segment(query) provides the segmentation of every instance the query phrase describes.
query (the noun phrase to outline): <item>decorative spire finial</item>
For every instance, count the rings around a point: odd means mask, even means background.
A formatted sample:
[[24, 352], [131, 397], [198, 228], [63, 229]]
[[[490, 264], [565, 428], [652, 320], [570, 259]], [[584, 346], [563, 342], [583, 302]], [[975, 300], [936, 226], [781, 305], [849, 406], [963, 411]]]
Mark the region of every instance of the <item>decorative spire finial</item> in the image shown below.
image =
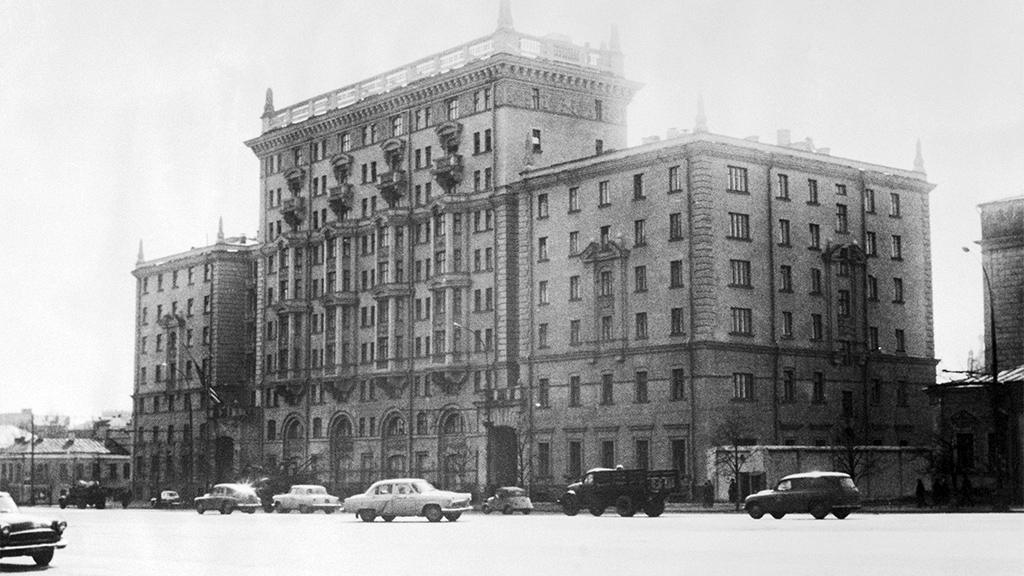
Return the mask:
[[611, 28], [609, 44], [609, 50], [613, 52], [621, 52], [620, 40], [617, 25], [612, 24]]
[[918, 139], [916, 143], [916, 153], [914, 161], [914, 171], [924, 173], [926, 172], [922, 153], [922, 148], [920, 139]]
[[140, 237], [137, 259], [137, 264], [141, 264], [146, 260], [144, 259], [143, 242]]
[[698, 97], [697, 107], [698, 107], [694, 128], [694, 133], [704, 133], [708, 132], [707, 118], [706, 115], [702, 93]]
[[275, 111], [273, 100], [273, 94], [272, 89], [268, 87], [266, 92], [264, 112], [264, 116], [271, 116]]
[[217, 243], [224, 243], [225, 239], [223, 229], [223, 219], [222, 215], [219, 219], [217, 238]]
[[511, 10], [511, 5], [510, 0], [500, 0], [499, 10], [498, 29], [513, 29], [513, 20]]

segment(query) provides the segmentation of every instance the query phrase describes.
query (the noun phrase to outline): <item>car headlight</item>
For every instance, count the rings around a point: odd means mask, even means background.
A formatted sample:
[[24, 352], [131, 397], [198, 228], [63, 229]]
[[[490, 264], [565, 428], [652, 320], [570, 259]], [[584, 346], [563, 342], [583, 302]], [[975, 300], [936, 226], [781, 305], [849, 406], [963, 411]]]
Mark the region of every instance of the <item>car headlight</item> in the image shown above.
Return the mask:
[[5, 538], [9, 536], [11, 532], [11, 530], [10, 526], [3, 526], [0, 530], [0, 537], [1, 537]]
[[67, 523], [64, 521], [57, 521], [55, 520], [52, 524], [52, 529], [59, 534], [63, 533], [67, 526]]

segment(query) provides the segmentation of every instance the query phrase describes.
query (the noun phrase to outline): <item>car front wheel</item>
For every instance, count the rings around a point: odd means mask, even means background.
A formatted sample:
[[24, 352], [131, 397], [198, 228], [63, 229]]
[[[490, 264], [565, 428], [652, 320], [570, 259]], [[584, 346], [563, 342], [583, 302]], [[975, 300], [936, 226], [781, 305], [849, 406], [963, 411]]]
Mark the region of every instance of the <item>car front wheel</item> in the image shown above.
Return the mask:
[[836, 518], [841, 520], [846, 518], [850, 513], [850, 509], [840, 509], [831, 511]]
[[375, 511], [368, 509], [363, 509], [365, 510], [360, 510], [358, 514], [360, 518], [363, 522], [373, 522], [376, 516]]
[[430, 505], [425, 507], [423, 512], [429, 522], [438, 522], [442, 519], [443, 515], [441, 510], [439, 506], [435, 505]]
[[752, 504], [748, 509], [748, 513], [752, 519], [759, 519], [763, 517], [765, 513], [761, 505], [757, 504]]
[[645, 514], [650, 517], [658, 517], [665, 511], [665, 504], [664, 500], [658, 499], [654, 499], [646, 503], [644, 510]]
[[224, 502], [220, 509], [221, 514], [226, 515], [230, 515], [233, 511], [233, 507], [231, 503]]
[[579, 505], [574, 496], [568, 496], [563, 499], [562, 506], [563, 511], [565, 515], [571, 516], [575, 516], [579, 511]]
[[616, 501], [616, 510], [619, 515], [623, 517], [632, 517], [635, 513], [636, 509], [631, 498], [627, 496], [620, 496]]
[[817, 503], [811, 507], [810, 512], [814, 518], [819, 520], [824, 519], [828, 515], [829, 511], [829, 507], [822, 503]]
[[393, 515], [387, 514], [389, 515], [381, 515], [382, 519], [386, 522], [392, 522], [396, 517], [397, 516]]
[[458, 520], [461, 516], [461, 512], [456, 512], [452, 513], [448, 513], [443, 516], [450, 522], [454, 522]]
[[490, 514], [492, 510], [490, 506], [488, 504], [484, 504], [483, 506], [482, 504], [481, 511], [485, 514]]
[[206, 510], [204, 506], [200, 503], [197, 503], [195, 507], [196, 510], [198, 514], [202, 515]]
[[36, 565], [41, 566], [48, 566], [52, 560], [54, 554], [54, 550], [52, 548], [41, 551], [32, 554], [32, 557]]
[[785, 514], [785, 512], [772, 512], [771, 515], [776, 519], [780, 519], [784, 518]]

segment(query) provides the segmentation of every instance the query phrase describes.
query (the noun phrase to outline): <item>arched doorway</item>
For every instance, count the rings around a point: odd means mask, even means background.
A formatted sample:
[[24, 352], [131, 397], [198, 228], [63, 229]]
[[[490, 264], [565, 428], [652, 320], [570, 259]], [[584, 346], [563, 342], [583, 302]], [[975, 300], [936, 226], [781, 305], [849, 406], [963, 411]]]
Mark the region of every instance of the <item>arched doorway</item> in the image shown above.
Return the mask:
[[519, 484], [519, 477], [518, 472], [519, 464], [520, 448], [516, 429], [509, 426], [491, 426], [488, 431], [488, 447], [490, 452], [488, 481], [495, 487], [515, 485]]
[[406, 477], [406, 457], [408, 437], [405, 418], [399, 412], [393, 412], [384, 418], [381, 430], [383, 439], [382, 448], [382, 460], [385, 466], [385, 477]]
[[352, 475], [352, 457], [354, 446], [352, 431], [352, 424], [347, 416], [338, 416], [331, 425], [329, 440], [330, 446], [330, 465], [332, 486], [334, 493], [343, 494], [349, 494], [355, 490], [349, 490], [349, 485], [355, 483], [357, 478]]
[[296, 418], [286, 422], [283, 432], [283, 465], [288, 473], [294, 473], [303, 463], [305, 452], [305, 432], [302, 423]]
[[215, 439], [214, 460], [214, 479], [216, 483], [233, 481], [235, 446], [232, 437], [220, 436]]
[[467, 442], [466, 431], [466, 422], [461, 412], [456, 409], [443, 414], [439, 422], [439, 462], [441, 469], [441, 476], [440, 480], [443, 487], [450, 490], [460, 490], [466, 487], [475, 477], [475, 465]]

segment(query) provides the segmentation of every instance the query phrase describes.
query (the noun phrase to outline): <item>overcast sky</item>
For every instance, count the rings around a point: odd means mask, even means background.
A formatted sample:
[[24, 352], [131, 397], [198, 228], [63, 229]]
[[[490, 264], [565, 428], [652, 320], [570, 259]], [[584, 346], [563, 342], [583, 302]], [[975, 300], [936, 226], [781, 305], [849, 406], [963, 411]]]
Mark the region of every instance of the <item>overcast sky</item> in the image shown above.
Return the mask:
[[[255, 234], [258, 221], [258, 162], [242, 142], [259, 134], [265, 89], [272, 86], [278, 109], [489, 33], [496, 27], [498, 0], [447, 0], [443, 2], [304, 0], [277, 2], [245, 0], [0, 1], [0, 174], [5, 201], [0, 256], [0, 413], [27, 408], [84, 419], [111, 408], [131, 409], [135, 284], [132, 275], [140, 238], [150, 259], [214, 241], [219, 217], [223, 216], [227, 235]], [[1024, 2], [864, 1], [512, 0], [515, 28], [533, 34], [559, 33], [596, 46], [608, 39], [611, 23], [618, 24], [628, 77], [645, 85], [629, 107], [630, 144], [671, 127], [692, 128], [698, 94], [703, 94], [711, 131], [737, 137], [756, 135], [774, 143], [777, 128], [789, 128], [795, 141], [809, 136], [838, 156], [911, 169], [916, 139], [921, 138], [929, 181], [938, 184], [931, 197], [936, 347], [945, 368], [963, 368], [969, 349], [981, 350], [982, 292], [980, 264], [959, 249], [980, 238], [977, 203], [1024, 193]]]

